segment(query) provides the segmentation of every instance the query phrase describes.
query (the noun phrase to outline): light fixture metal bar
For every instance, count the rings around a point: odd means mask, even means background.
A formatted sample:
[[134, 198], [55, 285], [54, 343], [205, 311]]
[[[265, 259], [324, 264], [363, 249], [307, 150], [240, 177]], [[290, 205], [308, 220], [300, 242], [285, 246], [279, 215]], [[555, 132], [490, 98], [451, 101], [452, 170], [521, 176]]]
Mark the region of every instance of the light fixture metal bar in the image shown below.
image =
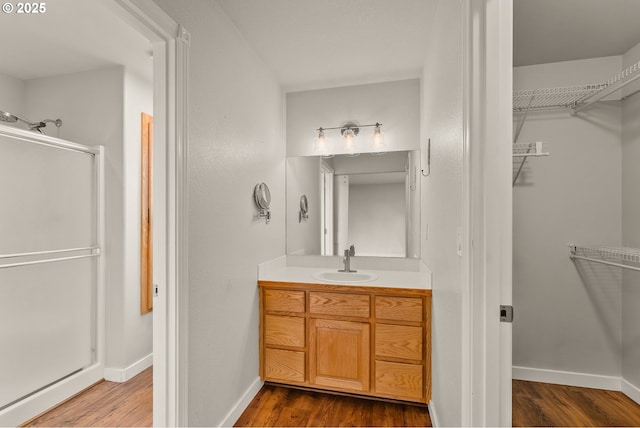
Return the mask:
[[337, 127], [331, 127], [325, 128], [327, 127], [321, 127], [316, 129], [317, 131], [321, 131], [339, 129], [352, 129], [366, 127], [371, 127], [382, 126], [382, 123], [374, 123], [376, 124], [362, 125], [357, 125], [353, 124], [345, 125]]

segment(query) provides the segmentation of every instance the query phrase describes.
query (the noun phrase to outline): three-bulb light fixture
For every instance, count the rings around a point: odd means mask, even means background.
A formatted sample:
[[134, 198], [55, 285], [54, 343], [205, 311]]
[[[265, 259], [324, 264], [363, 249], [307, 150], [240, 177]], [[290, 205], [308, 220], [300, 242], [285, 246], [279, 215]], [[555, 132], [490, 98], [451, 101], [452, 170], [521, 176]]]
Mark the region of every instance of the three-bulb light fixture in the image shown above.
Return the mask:
[[370, 145], [373, 152], [379, 152], [384, 151], [385, 147], [384, 136], [381, 130], [382, 123], [377, 123], [369, 125], [359, 125], [352, 123], [348, 123], [342, 126], [338, 127], [325, 128], [321, 127], [317, 129], [318, 135], [315, 144], [315, 153], [322, 155], [328, 155], [332, 153], [329, 146], [329, 143], [325, 135], [325, 131], [339, 129], [343, 137], [343, 149], [346, 153], [355, 154], [357, 149], [356, 138], [360, 131], [360, 128], [369, 127], [374, 127]]

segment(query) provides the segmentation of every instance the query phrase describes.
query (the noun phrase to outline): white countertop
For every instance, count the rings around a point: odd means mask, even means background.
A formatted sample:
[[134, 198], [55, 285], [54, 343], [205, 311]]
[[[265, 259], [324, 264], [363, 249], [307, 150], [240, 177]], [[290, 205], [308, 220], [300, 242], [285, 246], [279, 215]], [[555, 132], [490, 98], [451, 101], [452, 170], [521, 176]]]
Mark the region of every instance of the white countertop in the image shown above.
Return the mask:
[[[285, 256], [259, 265], [258, 274], [258, 280], [266, 281], [300, 283], [323, 284], [375, 287], [419, 289], [431, 290], [431, 272], [420, 260], [414, 260], [409, 262], [403, 261], [396, 263], [388, 259], [381, 263], [376, 260], [365, 260], [361, 258], [360, 265], [353, 263], [353, 268], [360, 273], [372, 273], [376, 278], [369, 281], [353, 283], [327, 281], [316, 278], [317, 274], [323, 272], [337, 272], [339, 268], [331, 268], [335, 264], [329, 256], [318, 260], [316, 256]], [[386, 269], [368, 269], [367, 266], [382, 266]]]

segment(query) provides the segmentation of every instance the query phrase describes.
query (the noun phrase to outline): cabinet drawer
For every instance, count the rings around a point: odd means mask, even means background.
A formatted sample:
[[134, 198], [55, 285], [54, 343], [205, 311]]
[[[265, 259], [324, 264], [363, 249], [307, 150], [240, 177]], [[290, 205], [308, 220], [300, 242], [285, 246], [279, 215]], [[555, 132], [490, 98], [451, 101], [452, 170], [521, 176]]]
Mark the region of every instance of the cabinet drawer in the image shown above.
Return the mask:
[[305, 382], [305, 353], [303, 352], [265, 348], [264, 375], [266, 380], [275, 380], [284, 381]]
[[422, 401], [424, 396], [423, 375], [423, 366], [408, 364], [376, 361], [375, 388], [377, 393], [395, 398]]
[[305, 319], [300, 317], [292, 317], [272, 315], [265, 315], [264, 341], [266, 345], [276, 345], [296, 347], [305, 347]]
[[310, 292], [310, 313], [315, 314], [335, 315], [361, 317], [369, 318], [370, 313], [370, 300], [369, 295], [352, 294], [321, 292]]
[[415, 360], [422, 360], [423, 356], [423, 327], [391, 325], [376, 323], [375, 340], [375, 348], [376, 356], [383, 357], [401, 358]]
[[416, 297], [398, 297], [376, 296], [375, 299], [375, 315], [377, 319], [381, 319], [403, 321], [407, 321], [422, 322], [424, 311], [422, 298]]
[[305, 295], [304, 291], [277, 290], [275, 289], [264, 289], [264, 302], [266, 311], [277, 311], [288, 312], [303, 313], [305, 310]]

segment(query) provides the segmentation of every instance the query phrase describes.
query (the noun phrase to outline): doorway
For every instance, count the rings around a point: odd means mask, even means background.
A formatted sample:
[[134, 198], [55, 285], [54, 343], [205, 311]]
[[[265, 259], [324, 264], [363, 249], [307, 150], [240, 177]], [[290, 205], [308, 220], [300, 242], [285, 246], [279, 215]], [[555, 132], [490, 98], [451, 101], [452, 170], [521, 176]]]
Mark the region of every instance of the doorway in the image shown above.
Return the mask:
[[[105, 21], [116, 22], [118, 30], [107, 30], [100, 26], [103, 36], [91, 39], [90, 57], [95, 61], [85, 67], [106, 79], [119, 73], [126, 78], [128, 74], [109, 61], [114, 59], [97, 58], [96, 51], [107, 56], [134, 44], [120, 41], [124, 34], [136, 33], [135, 38], [146, 38], [144, 59], [154, 71], [153, 102], [156, 116], [154, 174], [158, 176], [153, 203], [156, 215], [154, 225], [160, 232], [154, 234], [153, 253], [157, 262], [153, 275], [154, 281], [164, 292], [154, 303], [155, 310], [146, 317], [153, 317], [154, 383], [154, 419], [156, 425], [177, 425], [178, 416], [183, 414], [177, 404], [179, 384], [176, 357], [166, 349], [176, 349], [177, 312], [167, 317], [167, 302], [175, 298], [175, 285], [180, 277], [176, 272], [180, 229], [176, 228], [176, 206], [181, 203], [181, 192], [175, 188], [183, 169], [181, 165], [167, 173], [166, 164], [176, 165], [183, 151], [176, 151], [176, 139], [186, 142], [183, 125], [186, 120], [185, 100], [186, 78], [176, 70], [186, 70], [189, 35], [174, 22], [154, 3], [139, 5], [133, 0], [111, 0], [103, 2], [79, 2], [62, 0], [46, 14], [46, 20], [21, 20], [17, 29], [8, 24], [13, 16], [6, 16], [2, 31], [11, 31], [13, 39], [22, 31], [33, 34], [46, 33], [40, 28], [44, 21], [54, 22], [55, 33], [61, 40], [65, 39], [65, 31], [73, 33], [69, 40], [83, 40], [89, 37], [79, 37], [74, 24], [90, 21], [79, 18], [81, 12], [93, 8], [102, 8], [99, 14]], [[68, 91], [62, 99], [75, 110], [66, 115], [77, 114], [79, 118], [66, 121], [61, 129], [60, 138], [73, 140], [82, 139], [93, 145], [99, 145], [107, 130], [122, 129], [126, 126], [120, 122], [122, 116], [111, 111], [95, 120], [87, 120], [83, 114], [91, 114], [91, 105], [69, 102], [69, 97], [82, 95], [80, 91]], [[66, 390], [57, 392], [47, 387], [29, 401], [3, 410], [0, 415], [1, 425], [17, 425], [52, 406], [88, 385], [73, 374], [63, 382]], [[34, 100], [41, 91], [43, 82], [42, 76], [27, 75], [22, 79], [15, 77], [15, 70], [9, 70], [0, 80], [0, 90], [4, 93], [3, 100], [16, 104], [11, 108], [20, 112], [29, 107], [30, 103], [21, 101], [21, 92], [26, 92]], [[63, 59], [60, 63], [38, 67], [31, 61], [45, 56], [22, 55], [26, 72], [45, 70], [63, 76], [70, 76], [65, 83], [72, 85], [76, 71], [63, 68], [64, 65], [77, 65], [81, 58], [69, 59], [64, 42], [54, 56]], [[105, 330], [98, 328], [98, 353], [105, 354], [105, 350], [113, 349], [105, 345]], [[139, 314], [139, 279], [125, 292], [135, 295], [135, 311]], [[4, 49], [12, 49], [28, 53], [32, 50], [12, 44], [2, 48], [7, 57], [22, 58]], [[38, 108], [46, 109], [55, 108], [54, 98], [41, 96]], [[20, 80], [37, 79], [33, 90]], [[97, 96], [92, 98], [95, 106], [106, 98]], [[124, 257], [139, 266], [138, 257]], [[115, 90], [106, 96], [122, 94], [122, 90]], [[136, 209], [135, 224], [139, 222], [140, 212]], [[71, 50], [82, 51], [79, 47], [70, 43]], [[124, 227], [135, 228], [131, 222], [124, 222]], [[83, 126], [91, 133], [83, 137]], [[127, 368], [139, 369], [137, 362]], [[10, 61], [11, 65], [20, 65], [21, 61]], [[106, 360], [104, 356], [100, 360], [102, 369]], [[139, 253], [139, 246], [134, 246], [133, 253]], [[104, 87], [99, 84], [88, 86], [92, 88]], [[110, 261], [117, 266], [117, 256]], [[44, 40], [39, 40], [44, 44], [39, 48], [45, 51]], [[123, 80], [114, 77], [111, 83]], [[139, 141], [139, 110], [137, 121]], [[127, 369], [120, 373], [128, 377]], [[73, 8], [73, 13], [67, 13], [69, 8]], [[174, 129], [170, 135], [166, 129]], [[175, 100], [169, 105], [168, 98]], [[129, 177], [140, 177], [136, 173]], [[119, 153], [112, 148], [111, 153]], [[103, 68], [109, 69], [101, 74]]]

